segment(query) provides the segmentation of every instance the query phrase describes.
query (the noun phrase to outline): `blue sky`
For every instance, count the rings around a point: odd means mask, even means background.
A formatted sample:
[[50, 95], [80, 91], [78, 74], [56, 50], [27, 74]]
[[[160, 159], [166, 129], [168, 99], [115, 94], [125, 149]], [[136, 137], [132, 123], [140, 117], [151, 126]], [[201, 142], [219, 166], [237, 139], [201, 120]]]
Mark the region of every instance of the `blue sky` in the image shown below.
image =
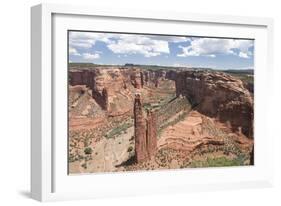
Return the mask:
[[99, 64], [123, 64], [128, 63], [173, 66], [200, 67], [206, 67], [216, 69], [253, 69], [254, 65], [254, 40], [236, 39], [214, 38], [193, 37], [152, 35], [128, 34], [90, 32], [72, 31], [69, 34], [69, 62], [87, 62]]

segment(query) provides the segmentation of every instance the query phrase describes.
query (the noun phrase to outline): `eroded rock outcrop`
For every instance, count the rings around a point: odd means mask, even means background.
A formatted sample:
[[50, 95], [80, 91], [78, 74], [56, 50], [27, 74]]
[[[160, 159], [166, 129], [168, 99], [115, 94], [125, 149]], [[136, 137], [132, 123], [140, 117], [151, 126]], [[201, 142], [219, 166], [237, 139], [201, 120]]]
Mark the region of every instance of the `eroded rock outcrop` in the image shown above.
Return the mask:
[[132, 85], [135, 87], [133, 88], [140, 89], [143, 87], [143, 76], [142, 72], [138, 71], [134, 72], [132, 72], [131, 77], [130, 75]]
[[78, 70], [73, 69], [69, 72], [70, 84], [71, 86], [78, 85], [85, 85], [92, 90], [92, 96], [94, 99], [102, 109], [110, 113], [110, 115], [120, 115], [129, 112], [130, 108], [124, 107], [129, 103], [133, 104], [133, 98], [130, 91], [130, 80], [127, 73], [120, 69], [115, 67], [101, 68], [97, 67], [97, 68]]
[[191, 101], [195, 109], [208, 116], [217, 118], [220, 121], [229, 123], [234, 131], [240, 131], [249, 138], [253, 138], [253, 121], [254, 117], [253, 110], [253, 99], [249, 91], [244, 86], [242, 81], [227, 74], [219, 72], [197, 71], [183, 71], [177, 73], [176, 84], [176, 91], [177, 95], [184, 95]]
[[144, 86], [157, 87], [159, 86], [161, 80], [165, 80], [166, 72], [159, 70], [154, 71], [150, 70], [144, 70], [140, 68], [134, 67], [95, 67], [91, 68], [78, 69], [72, 68], [69, 73], [70, 84], [71, 86], [80, 85], [86, 85], [92, 92], [92, 96], [97, 103], [104, 111], [108, 112], [110, 116], [119, 116], [129, 112], [132, 114], [133, 98], [134, 98], [132, 94], [137, 90], [143, 89]]
[[92, 91], [92, 95], [95, 100], [103, 110], [107, 111], [112, 115], [121, 115], [128, 112], [132, 112], [132, 107], [127, 105], [133, 105], [134, 99], [132, 95], [135, 89], [139, 90], [146, 86], [151, 86], [158, 87], [162, 80], [171, 80], [175, 81], [177, 97], [181, 95], [186, 96], [195, 108], [197, 110], [208, 116], [218, 118], [219, 121], [226, 122], [233, 128], [233, 131], [240, 131], [249, 138], [253, 137], [253, 97], [242, 81], [230, 75], [220, 72], [211, 71], [179, 70], [145, 70], [135, 67], [122, 68], [114, 67], [103, 68], [95, 67], [95, 68], [79, 70], [70, 70], [70, 85], [87, 85]]
[[153, 111], [149, 110], [147, 112], [146, 127], [146, 131], [147, 145], [147, 149], [148, 157], [151, 159], [155, 154], [155, 153], [157, 146], [157, 133], [156, 118], [157, 118], [155, 113]]
[[138, 162], [142, 162], [147, 160], [151, 158], [155, 153], [157, 146], [157, 133], [156, 118], [155, 114], [151, 111], [148, 111], [146, 117], [143, 111], [140, 93], [135, 95], [134, 109], [135, 137], [135, 149], [136, 161]]
[[[93, 156], [94, 160], [101, 161], [100, 165], [89, 163], [88, 171], [92, 171], [93, 167], [96, 171], [129, 170], [188, 167], [193, 158], [202, 158], [202, 155], [209, 154], [232, 158], [245, 157], [245, 161], [241, 165], [253, 164], [254, 157], [253, 148], [253, 95], [251, 88], [240, 80], [224, 73], [212, 71], [199, 71], [183, 69], [146, 69], [135, 67], [96, 67], [71, 69], [69, 73], [69, 114], [70, 119], [69, 123], [72, 141], [70, 143], [75, 143], [75, 148], [70, 153], [76, 158], [81, 158], [76, 155], [84, 155], [84, 148], [90, 146], [100, 149], [95, 151], [105, 151], [105, 146], [96, 144], [101, 141], [113, 144], [107, 144], [108, 158], [114, 149], [119, 150], [109, 160], [104, 158], [101, 152]], [[81, 140], [76, 142], [77, 132], [81, 134]], [[137, 162], [132, 161], [134, 154]], [[93, 144], [88, 142], [90, 136]], [[125, 147], [122, 137], [126, 139]], [[105, 165], [104, 169], [97, 167]], [[75, 150], [77, 144], [79, 149]], [[84, 166], [78, 165], [80, 169]], [[121, 159], [119, 155], [124, 155]], [[130, 165], [131, 160], [134, 164]]]
[[135, 135], [135, 153], [137, 162], [139, 162], [143, 161], [147, 159], [146, 144], [146, 138], [145, 129], [146, 125], [145, 124], [145, 120], [143, 112], [141, 99], [139, 94], [136, 94], [135, 96], [134, 109], [134, 121], [135, 127], [134, 125]]

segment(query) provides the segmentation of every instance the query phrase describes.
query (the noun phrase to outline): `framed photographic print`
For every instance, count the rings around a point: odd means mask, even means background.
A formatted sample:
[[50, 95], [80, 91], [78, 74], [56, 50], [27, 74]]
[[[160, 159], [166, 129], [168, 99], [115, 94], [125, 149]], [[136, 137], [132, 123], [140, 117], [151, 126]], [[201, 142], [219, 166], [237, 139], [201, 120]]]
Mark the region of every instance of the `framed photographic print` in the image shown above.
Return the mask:
[[265, 18], [221, 16], [178, 13], [156, 13], [144, 11], [127, 11], [48, 4], [32, 7], [32, 36], [32, 113], [31, 192], [33, 198], [42, 201], [89, 198], [158, 193], [166, 193], [220, 189], [272, 186], [272, 147], [273, 135], [270, 130], [268, 118], [270, 103], [270, 78], [273, 74], [272, 61], [272, 20]]

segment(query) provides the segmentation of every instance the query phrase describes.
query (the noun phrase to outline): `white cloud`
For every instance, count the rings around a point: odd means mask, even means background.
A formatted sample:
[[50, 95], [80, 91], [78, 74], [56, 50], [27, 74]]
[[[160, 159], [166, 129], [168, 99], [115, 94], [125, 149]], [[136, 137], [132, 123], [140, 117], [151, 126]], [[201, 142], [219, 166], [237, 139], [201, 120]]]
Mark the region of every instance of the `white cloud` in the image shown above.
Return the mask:
[[81, 55], [75, 48], [69, 47], [69, 54], [72, 55], [77, 56], [81, 56]]
[[174, 43], [185, 42], [190, 41], [190, 38], [185, 37], [169, 36], [144, 35], [126, 34], [104, 33], [84, 32], [69, 32], [69, 43], [71, 48], [76, 49], [78, 48], [83, 49], [91, 49], [96, 43], [98, 41], [105, 43], [108, 48], [114, 53], [121, 54], [140, 54], [146, 56], [144, 57], [149, 57], [158, 56], [162, 54], [166, 54], [170, 53], [169, 47], [169, 43], [173, 42]]
[[[204, 56], [213, 58], [220, 54], [227, 54], [236, 55], [242, 58], [249, 58], [252, 54], [248, 49], [253, 46], [253, 41], [249, 40], [220, 39], [218, 38], [206, 38], [171, 36], [142, 35], [128, 34], [103, 33], [87, 32], [70, 32], [69, 37], [69, 54], [77, 56], [81, 56], [77, 49], [82, 50], [87, 53], [83, 54], [83, 59], [89, 59], [100, 58], [101, 52], [96, 51], [92, 54], [90, 52], [97, 41], [105, 43], [108, 49], [114, 53], [120, 55], [139, 54], [148, 57], [152, 57], [170, 53], [169, 43], [191, 42], [189, 46], [179, 46], [182, 50], [182, 52], [176, 55], [180, 57], [195, 56]], [[86, 54], [91, 54], [91, 55], [84, 55]]]
[[[180, 46], [178, 47], [182, 49], [182, 53], [178, 54], [177, 56], [181, 57], [194, 56], [201, 56], [214, 57], [219, 54], [228, 54], [237, 55], [243, 58], [247, 58], [251, 55], [252, 55], [250, 51], [249, 52], [249, 48], [253, 46], [253, 41], [251, 40], [237, 40], [231, 39], [199, 38], [192, 38], [191, 42], [190, 40], [190, 45], [186, 47]], [[237, 49], [239, 53], [236, 53], [235, 49]]]
[[70, 46], [77, 48], [81, 48], [88, 49], [95, 45], [96, 42], [99, 41], [103, 42], [108, 43], [112, 40], [109, 39], [115, 36], [115, 34], [105, 33], [84, 32], [70, 32], [69, 35], [69, 42]]
[[127, 35], [123, 34], [125, 35], [120, 35], [120, 39], [119, 40], [110, 42], [107, 46], [113, 53], [122, 54], [141, 54], [145, 56], [145, 57], [149, 57], [158, 56], [164, 53], [166, 53], [166, 54], [170, 52], [169, 47], [168, 41], [152, 39], [148, 37], [144, 36], [136, 35]]
[[247, 53], [243, 52], [240, 51], [238, 55], [239, 57], [244, 58], [249, 58], [249, 55]]
[[83, 53], [82, 55], [83, 59], [87, 60], [91, 60], [98, 59], [100, 58], [100, 54], [98, 53], [92, 53], [94, 54], [88, 53]]

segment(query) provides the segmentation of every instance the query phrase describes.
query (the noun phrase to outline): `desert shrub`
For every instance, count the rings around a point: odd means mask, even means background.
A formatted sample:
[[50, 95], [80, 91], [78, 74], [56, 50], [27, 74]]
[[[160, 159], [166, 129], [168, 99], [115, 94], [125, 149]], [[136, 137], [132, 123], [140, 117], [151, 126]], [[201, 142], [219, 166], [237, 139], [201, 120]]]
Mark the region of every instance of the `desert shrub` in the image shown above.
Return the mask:
[[149, 103], [144, 103], [143, 105], [144, 109], [150, 109], [151, 108], [151, 104]]
[[74, 162], [75, 160], [75, 155], [74, 154], [70, 154], [69, 157], [68, 161], [70, 162]]
[[114, 138], [112, 137], [117, 136], [119, 135], [123, 132], [127, 130], [128, 128], [132, 126], [132, 124], [126, 122], [126, 123], [123, 124], [117, 127], [112, 129], [110, 132], [105, 135], [105, 137], [109, 139], [110, 138]]
[[134, 147], [130, 146], [127, 151], [128, 152], [134, 151], [133, 150], [133, 148]]
[[87, 169], [87, 164], [85, 163], [84, 162], [81, 166], [85, 169]]
[[93, 151], [91, 147], [88, 147], [84, 149], [84, 153], [87, 155], [93, 154], [92, 153]]
[[77, 160], [83, 160], [84, 158], [84, 156], [79, 154], [77, 158]]

